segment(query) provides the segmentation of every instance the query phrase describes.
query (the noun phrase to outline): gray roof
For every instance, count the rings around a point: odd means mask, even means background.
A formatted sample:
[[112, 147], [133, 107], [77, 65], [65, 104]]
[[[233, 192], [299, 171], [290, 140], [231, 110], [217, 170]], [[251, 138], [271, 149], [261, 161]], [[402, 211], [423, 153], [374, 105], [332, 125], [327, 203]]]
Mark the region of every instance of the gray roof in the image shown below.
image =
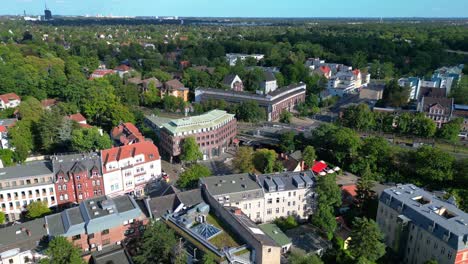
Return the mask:
[[[400, 213], [410, 219], [414, 225], [427, 230], [442, 241], [445, 235], [450, 235], [447, 244], [457, 250], [467, 248], [464, 241], [468, 240], [468, 214], [459, 209], [453, 205], [434, 196], [428, 192], [411, 184], [407, 184], [392, 188], [387, 189], [383, 191], [380, 197], [380, 201], [393, 209], [398, 211], [399, 207], [402, 207]], [[420, 203], [418, 198], [422, 198], [428, 203]], [[439, 214], [444, 210], [450, 214]], [[428, 228], [434, 226], [432, 233]]]
[[265, 71], [264, 74], [264, 81], [268, 82], [272, 81], [276, 81], [276, 77], [275, 77], [274, 73], [273, 73], [269, 71]]
[[16, 224], [0, 229], [0, 253], [11, 249], [20, 248], [21, 251], [30, 250], [34, 250], [38, 248], [39, 241], [47, 235], [47, 231], [45, 227], [45, 222], [43, 217], [38, 219], [19, 224]]
[[163, 124], [170, 122], [170, 121], [176, 119], [174, 118], [170, 118], [153, 115], [149, 115], [145, 116], [148, 121], [149, 121], [156, 126], [160, 128], [162, 128]]
[[88, 154], [82, 154], [62, 155], [58, 155], [51, 157], [54, 171], [54, 175], [58, 174], [59, 172], [63, 172], [65, 177], [68, 179], [70, 174], [75, 172], [78, 173], [86, 170], [89, 178], [92, 174], [90, 173], [92, 169], [98, 170], [99, 174], [102, 174], [101, 167], [101, 161], [100, 156], [96, 153], [90, 153]]
[[182, 203], [187, 207], [191, 207], [198, 204], [203, 202], [203, 199], [200, 188], [192, 190], [187, 191], [174, 193], [168, 195], [152, 198], [147, 200], [147, 206], [150, 208], [148, 209], [152, 214], [154, 219], [157, 219], [163, 216], [168, 212], [172, 212], [174, 210]]
[[49, 235], [54, 236], [61, 235], [69, 237], [74, 235], [86, 233], [90, 234], [121, 225], [123, 222], [140, 217], [143, 213], [134, 199], [129, 196], [125, 195], [123, 196], [119, 196], [111, 199], [104, 196], [97, 197], [81, 202], [78, 207], [71, 208], [57, 214], [51, 215], [45, 217], [48, 228]]
[[169, 122], [162, 125], [171, 135], [175, 135], [181, 133], [193, 131], [197, 131], [202, 129], [219, 126], [231, 121], [231, 120], [235, 118], [235, 114], [230, 114], [223, 110], [214, 109], [203, 114], [195, 116], [186, 117], [184, 118], [174, 119]]
[[229, 74], [225, 76], [222, 82], [225, 85], [230, 86], [232, 82], [233, 82], [237, 75], [235, 74]]
[[[273, 191], [274, 192], [278, 191], [278, 182], [283, 182], [285, 191], [290, 190], [295, 190], [301, 188], [301, 189], [306, 188], [306, 186], [302, 187], [298, 187], [293, 179], [298, 177], [304, 182], [310, 182], [310, 180], [315, 181], [314, 175], [312, 171], [308, 170], [303, 172], [287, 172], [271, 174], [267, 174], [259, 175], [258, 178], [260, 184], [265, 187], [265, 181], [273, 181], [275, 188]], [[268, 192], [268, 189], [265, 188], [265, 192]]]
[[251, 191], [258, 192], [260, 196], [264, 196], [261, 192], [261, 188], [255, 180], [253, 175], [249, 175], [247, 172], [243, 174], [237, 174], [222, 176], [214, 176], [201, 179], [201, 183], [206, 185], [206, 187], [210, 194], [214, 196], [230, 194], [247, 192]]
[[0, 126], [4, 126], [8, 128], [9, 127], [12, 125], [14, 125], [17, 121], [17, 119], [15, 118], [10, 118], [8, 119], [0, 119]]
[[92, 253], [92, 259], [94, 261], [89, 263], [100, 264], [133, 264], [133, 262], [130, 256], [126, 250], [120, 246], [112, 246], [104, 248], [102, 251], [100, 251]]
[[52, 168], [50, 162], [46, 162], [40, 161], [42, 162], [33, 162], [22, 165], [15, 166], [3, 168], [0, 169], [0, 180], [12, 179], [21, 178], [26, 178], [35, 176], [39, 176], [52, 175]]

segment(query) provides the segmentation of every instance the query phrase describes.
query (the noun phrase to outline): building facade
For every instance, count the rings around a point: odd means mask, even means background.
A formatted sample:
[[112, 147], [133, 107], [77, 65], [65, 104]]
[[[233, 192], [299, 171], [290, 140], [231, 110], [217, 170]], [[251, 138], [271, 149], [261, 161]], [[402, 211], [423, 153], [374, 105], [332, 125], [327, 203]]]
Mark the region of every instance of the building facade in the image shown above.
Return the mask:
[[47, 228], [47, 235], [52, 238], [58, 236], [66, 237], [75, 246], [79, 248], [84, 252], [101, 251], [105, 246], [120, 245], [126, 238], [138, 236], [141, 236], [141, 227], [147, 223], [146, 217], [136, 202], [131, 196], [124, 195], [119, 197], [111, 198], [104, 196], [98, 197], [81, 202], [78, 207], [73, 207], [56, 214], [46, 216], [45, 221]]
[[92, 153], [88, 154], [64, 155], [59, 155], [51, 157], [54, 173], [54, 182], [57, 200], [59, 206], [64, 206], [81, 202], [81, 201], [95, 197], [104, 195], [104, 183], [101, 168], [101, 161], [99, 155], [96, 153]]
[[8, 94], [4, 94], [0, 95], [0, 110], [6, 109], [9, 108], [13, 108], [18, 107], [21, 102], [21, 98], [16, 94], [14, 93], [6, 93]]
[[311, 171], [306, 171], [302, 172], [288, 172], [277, 174], [256, 175], [248, 174], [237, 174], [224, 176], [203, 178], [200, 182], [205, 193], [224, 206], [230, 206], [238, 208], [254, 222], [270, 222], [277, 218], [290, 216], [291, 215], [302, 220], [306, 219], [313, 213], [315, 206], [315, 194], [313, 190], [315, 178]]
[[129, 145], [140, 142], [144, 141], [145, 139], [144, 137], [139, 130], [134, 124], [128, 122], [126, 123], [122, 123], [116, 127], [113, 128], [111, 132], [111, 137], [114, 142], [114, 145], [118, 146]]
[[45, 201], [50, 208], [57, 205], [55, 189], [53, 178], [53, 172], [49, 162], [37, 162], [26, 165], [12, 167], [8, 167], [0, 169], [0, 203], [2, 212], [6, 214], [6, 221], [14, 221], [20, 219], [20, 215], [25, 211], [28, 204], [35, 201]]
[[413, 185], [407, 184], [384, 190], [379, 199], [379, 205], [377, 215], [377, 222], [381, 230], [385, 235], [385, 242], [391, 249], [401, 257], [403, 263], [420, 264], [430, 260], [435, 260], [441, 264], [459, 264], [468, 263], [468, 214], [462, 211], [452, 204], [448, 202], [441, 200], [433, 195]]
[[421, 101], [418, 106], [418, 111], [425, 113], [426, 117], [432, 119], [436, 124], [439, 129], [442, 125], [450, 121], [452, 117], [453, 108], [454, 102], [454, 98], [445, 98], [427, 97], [423, 97]]
[[306, 85], [302, 83], [299, 84], [291, 85], [277, 89], [267, 94], [254, 94], [247, 92], [243, 92], [227, 91], [219, 89], [207, 88], [199, 88], [195, 90], [195, 101], [200, 103], [212, 100], [222, 100], [228, 103], [237, 104], [249, 101], [255, 101], [260, 107], [264, 108], [267, 114], [267, 121], [274, 121], [279, 119], [282, 112], [285, 111], [293, 111], [296, 105], [305, 101], [306, 91]]
[[202, 115], [173, 120], [163, 124], [160, 131], [161, 139], [160, 144], [162, 151], [172, 159], [182, 153], [182, 147], [184, 139], [191, 137], [195, 139], [203, 154], [203, 159], [209, 159], [220, 155], [226, 151], [231, 144], [237, 133], [237, 122], [233, 114], [229, 114], [225, 111], [217, 110], [213, 110]]
[[145, 141], [129, 145], [113, 148], [101, 151], [102, 169], [104, 184], [104, 191], [106, 195], [115, 196], [130, 193], [139, 196], [144, 194], [144, 188], [147, 183], [161, 177], [161, 160], [158, 148], [151, 142]]

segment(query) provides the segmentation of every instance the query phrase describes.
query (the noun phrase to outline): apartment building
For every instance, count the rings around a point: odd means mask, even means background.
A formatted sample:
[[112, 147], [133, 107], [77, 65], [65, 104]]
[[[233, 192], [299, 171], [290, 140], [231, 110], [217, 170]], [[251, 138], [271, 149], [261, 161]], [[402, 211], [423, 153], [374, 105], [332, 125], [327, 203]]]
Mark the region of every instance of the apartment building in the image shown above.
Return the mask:
[[104, 195], [104, 184], [101, 167], [101, 159], [97, 153], [86, 153], [82, 154], [62, 155], [56, 155], [51, 157], [54, 176], [53, 180], [54, 182], [58, 206], [67, 206], [71, 204], [78, 203], [84, 200], [98, 196]]
[[171, 161], [175, 157], [179, 156], [182, 152], [182, 147], [184, 139], [190, 137], [195, 138], [203, 154], [204, 160], [218, 156], [225, 152], [232, 143], [237, 133], [237, 122], [233, 114], [229, 114], [225, 111], [219, 110], [213, 110], [204, 114], [180, 119], [174, 119], [166, 123], [162, 124], [162, 129], [160, 129], [161, 140], [160, 145], [164, 154], [169, 156]]
[[313, 212], [315, 205], [315, 195], [313, 190], [314, 184], [314, 174], [310, 171], [303, 172], [287, 172], [283, 173], [259, 175], [247, 174], [238, 174], [223, 176], [203, 178], [200, 182], [205, 193], [224, 206], [232, 206], [238, 208], [253, 221], [258, 222], [270, 222], [277, 218], [291, 215], [295, 216], [299, 219], [307, 219]]
[[461, 264], [468, 263], [468, 214], [462, 211], [451, 203], [440, 199], [428, 192], [411, 184], [407, 184], [384, 190], [379, 199], [379, 205], [377, 215], [377, 222], [381, 230], [385, 235], [385, 242], [394, 252], [398, 253], [404, 263], [413, 264], [422, 264], [429, 260], [435, 260], [440, 264]]
[[25, 211], [27, 205], [34, 201], [45, 201], [50, 208], [57, 205], [55, 189], [53, 178], [54, 177], [51, 165], [47, 162], [35, 162], [30, 164], [20, 166], [1, 168], [0, 171], [0, 203], [2, 212], [6, 214], [6, 221], [13, 221], [19, 219], [22, 212]]
[[306, 90], [306, 85], [303, 83], [299, 83], [280, 88], [266, 94], [253, 94], [249, 92], [238, 92], [231, 90], [225, 90], [210, 88], [197, 88], [195, 91], [195, 102], [202, 103], [211, 100], [221, 100], [233, 104], [238, 104], [249, 101], [253, 101], [266, 110], [267, 117], [267, 121], [274, 121], [279, 119], [282, 112], [285, 111], [294, 111], [294, 108], [299, 104], [305, 102]]
[[49, 237], [64, 236], [77, 247], [81, 249], [85, 252], [92, 251], [99, 251], [108, 246], [120, 244], [128, 237], [132, 237], [141, 235], [140, 231], [142, 226], [147, 223], [147, 219], [135, 200], [130, 196], [125, 195], [112, 198], [105, 196], [98, 197], [81, 202], [78, 207], [71, 208], [56, 214], [46, 216], [45, 221], [47, 229], [47, 234]]
[[356, 93], [362, 87], [367, 85], [370, 81], [370, 74], [364, 74], [358, 69], [350, 71], [341, 71], [337, 72], [334, 76], [330, 78], [328, 82], [327, 91], [333, 96], [337, 96], [342, 97], [346, 94]]
[[139, 196], [144, 194], [144, 186], [150, 181], [161, 177], [161, 160], [158, 148], [152, 142], [146, 141], [137, 143], [113, 148], [101, 151], [101, 163], [104, 182], [104, 190], [106, 195], [115, 196], [130, 193]]
[[238, 60], [243, 61], [247, 59], [248, 58], [252, 58], [258, 61], [262, 60], [264, 58], [264, 54], [248, 54], [232, 53], [228, 53], [227, 55], [226, 53], [226, 58], [230, 66], [235, 66]]

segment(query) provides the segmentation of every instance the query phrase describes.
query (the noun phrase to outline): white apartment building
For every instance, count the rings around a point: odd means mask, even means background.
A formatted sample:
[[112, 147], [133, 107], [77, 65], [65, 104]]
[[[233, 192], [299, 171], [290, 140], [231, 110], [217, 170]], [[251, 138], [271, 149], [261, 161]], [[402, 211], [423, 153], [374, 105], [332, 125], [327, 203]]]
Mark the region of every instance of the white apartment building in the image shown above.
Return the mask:
[[363, 75], [360, 70], [355, 70], [351, 71], [341, 71], [337, 72], [334, 76], [330, 78], [328, 82], [327, 91], [333, 96], [337, 96], [342, 97], [346, 94], [355, 93], [362, 87], [366, 85], [370, 82], [370, 74]]
[[26, 210], [27, 205], [34, 201], [43, 201], [47, 202], [48, 206], [52, 207], [57, 205], [53, 180], [53, 172], [51, 166], [45, 162], [36, 162], [27, 165], [12, 167], [8, 167], [0, 169], [0, 204], [2, 212], [6, 215], [7, 221], [13, 221], [19, 219], [22, 212]]
[[128, 193], [139, 196], [144, 194], [144, 188], [147, 183], [161, 176], [161, 160], [158, 149], [152, 142], [145, 141], [129, 145], [113, 148], [101, 151], [102, 170], [104, 181], [104, 188], [105, 194], [112, 197]]
[[401, 259], [402, 263], [415, 264], [422, 264], [430, 260], [435, 260], [440, 264], [458, 264], [468, 263], [468, 214], [459, 209], [451, 203], [440, 199], [430, 193], [410, 184], [406, 184], [384, 190], [380, 197], [377, 215], [377, 222], [381, 230], [385, 236], [385, 242], [392, 251], [398, 254]]
[[13, 108], [18, 107], [21, 102], [21, 98], [16, 94], [14, 93], [6, 93], [8, 94], [4, 94], [0, 95], [0, 110], [6, 109], [9, 108]]
[[227, 53], [226, 56], [226, 58], [230, 66], [235, 66], [237, 62], [238, 58], [239, 59], [242, 61], [243, 61], [248, 58], [253, 58], [258, 61], [262, 60], [264, 58], [264, 54], [249, 54], [231, 53]]
[[277, 218], [293, 215], [300, 219], [306, 219], [312, 213], [315, 206], [314, 201], [315, 196], [313, 191], [314, 181], [314, 174], [310, 171], [303, 172], [289, 172], [274, 174], [259, 175], [247, 174], [238, 174], [223, 176], [204, 178], [200, 180], [203, 190], [221, 204], [227, 207], [237, 207], [254, 222], [270, 222]]

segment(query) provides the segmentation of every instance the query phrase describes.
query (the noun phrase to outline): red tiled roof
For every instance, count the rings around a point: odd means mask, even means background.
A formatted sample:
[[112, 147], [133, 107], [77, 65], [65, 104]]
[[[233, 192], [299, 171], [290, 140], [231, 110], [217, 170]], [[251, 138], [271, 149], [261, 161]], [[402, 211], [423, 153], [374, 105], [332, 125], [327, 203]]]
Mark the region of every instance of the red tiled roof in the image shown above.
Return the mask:
[[0, 126], [0, 133], [2, 133], [7, 132], [7, 128], [4, 126]]
[[105, 75], [114, 74], [115, 74], [115, 71], [114, 70], [106, 69], [98, 69], [93, 72], [91, 77], [89, 78], [92, 79], [96, 77], [104, 77]]
[[356, 74], [356, 76], [360, 74], [360, 70], [358, 69], [356, 69], [352, 71], [355, 76]]
[[118, 71], [122, 71], [123, 72], [132, 70], [132, 68], [124, 64], [117, 66], [114, 70]]
[[80, 124], [82, 123], [79, 124], [81, 128], [92, 128], [94, 127], [88, 124]]
[[171, 80], [170, 80], [165, 83], [166, 88], [170, 88], [175, 89], [183, 88], [184, 86], [179, 80], [175, 79]]
[[315, 161], [313, 167], [312, 165], [312, 170], [314, 173], [318, 173], [322, 171], [326, 168], [327, 168], [327, 164], [323, 161]]
[[1, 99], [4, 103], [8, 103], [11, 100], [21, 100], [20, 98], [17, 94], [13, 93], [6, 93], [8, 94], [4, 94], [0, 95], [0, 101]]
[[345, 185], [341, 187], [342, 192], [343, 192], [347, 194], [352, 197], [356, 197], [357, 194], [356, 189], [357, 191], [357, 186], [354, 184], [350, 185]]
[[134, 157], [141, 154], [145, 155], [145, 162], [153, 161], [160, 159], [160, 157], [158, 149], [152, 142], [148, 141], [143, 141], [135, 144], [118, 147], [114, 147], [110, 149], [102, 150], [101, 155], [103, 162], [104, 166], [103, 170], [105, 170], [105, 164], [110, 163], [108, 162], [118, 161], [129, 158]]
[[125, 145], [136, 140], [138, 142], [144, 141], [144, 137], [135, 125], [131, 123], [123, 123], [118, 126], [113, 128], [111, 132], [112, 138], [115, 140], [119, 140], [122, 145]]
[[320, 69], [324, 74], [326, 74], [330, 73], [331, 70], [330, 67], [326, 66], [321, 66]]
[[57, 104], [57, 100], [55, 99], [45, 99], [41, 101], [42, 106], [46, 108], [47, 107], [53, 106]]
[[80, 113], [76, 113], [78, 114], [73, 114], [68, 116], [68, 119], [73, 120], [79, 123], [82, 122], [86, 122], [86, 118]]

